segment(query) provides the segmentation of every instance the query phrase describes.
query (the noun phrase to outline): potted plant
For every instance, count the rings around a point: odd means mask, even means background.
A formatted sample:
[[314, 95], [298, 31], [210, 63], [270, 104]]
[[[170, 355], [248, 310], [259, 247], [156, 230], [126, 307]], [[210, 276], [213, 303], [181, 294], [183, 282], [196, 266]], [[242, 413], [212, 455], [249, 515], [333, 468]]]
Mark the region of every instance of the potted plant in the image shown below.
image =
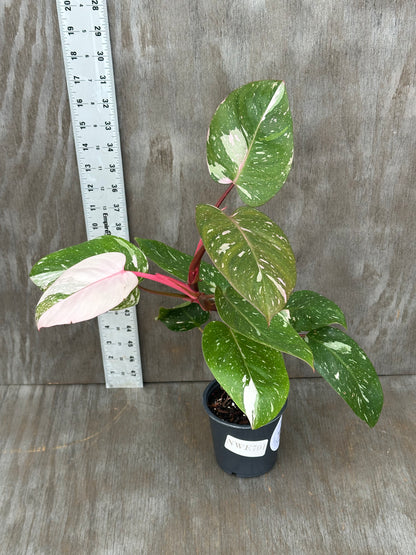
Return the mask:
[[[202, 348], [205, 360], [215, 379], [205, 392], [204, 403], [210, 415], [213, 432], [227, 419], [230, 427], [214, 440], [218, 462], [227, 471], [243, 476], [261, 474], [274, 464], [280, 433], [281, 417], [289, 392], [289, 380], [282, 353], [292, 355], [306, 362], [326, 380], [360, 418], [373, 427], [379, 418], [383, 402], [383, 394], [376, 372], [364, 351], [336, 325], [346, 327], [345, 316], [334, 302], [313, 291], [294, 291], [296, 279], [295, 258], [288, 240], [279, 226], [257, 208], [271, 199], [283, 185], [290, 171], [293, 155], [292, 120], [284, 82], [267, 80], [250, 83], [234, 91], [218, 106], [210, 125], [207, 140], [207, 159], [210, 175], [222, 190], [216, 205], [203, 204], [196, 206], [196, 223], [201, 237], [193, 257], [155, 240], [136, 238], [138, 246], [118, 237], [107, 235], [50, 254], [34, 265], [29, 277], [44, 290], [35, 312], [38, 328], [87, 320], [109, 310], [118, 310], [138, 304], [144, 280], [157, 282], [172, 289], [168, 295], [180, 298], [177, 306], [160, 309], [158, 320], [177, 333], [202, 326]], [[234, 211], [224, 210], [221, 205], [231, 192], [236, 190], [242, 202]], [[149, 274], [147, 259], [153, 260], [166, 274]], [[201, 260], [206, 252], [212, 263]], [[230, 454], [231, 462], [224, 460]]]

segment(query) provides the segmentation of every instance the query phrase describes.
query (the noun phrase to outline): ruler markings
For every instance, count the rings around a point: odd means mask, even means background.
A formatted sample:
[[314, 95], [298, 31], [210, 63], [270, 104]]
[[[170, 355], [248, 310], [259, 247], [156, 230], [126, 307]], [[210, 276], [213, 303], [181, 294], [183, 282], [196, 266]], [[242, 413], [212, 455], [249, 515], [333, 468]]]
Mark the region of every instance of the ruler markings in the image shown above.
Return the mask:
[[[110, 233], [129, 240], [129, 236], [116, 100], [106, 0], [94, 0], [84, 3], [73, 0], [56, 0], [64, 59], [83, 205], [88, 240]], [[98, 318], [101, 345], [106, 383], [107, 387], [143, 387], [137, 319], [135, 307], [124, 310], [106, 313]]]

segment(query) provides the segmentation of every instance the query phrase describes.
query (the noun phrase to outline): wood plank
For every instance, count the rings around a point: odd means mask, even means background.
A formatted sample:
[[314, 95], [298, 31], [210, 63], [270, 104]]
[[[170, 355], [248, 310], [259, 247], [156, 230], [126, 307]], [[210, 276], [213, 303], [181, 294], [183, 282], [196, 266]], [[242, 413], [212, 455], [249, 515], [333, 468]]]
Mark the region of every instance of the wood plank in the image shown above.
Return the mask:
[[[151, 237], [191, 253], [197, 241], [193, 219], [195, 203], [214, 202], [221, 192], [208, 176], [205, 161], [205, 133], [216, 106], [233, 88], [255, 79], [283, 78], [287, 83], [295, 124], [295, 165], [285, 188], [264, 210], [280, 224], [292, 242], [298, 262], [298, 288], [310, 288], [330, 297], [345, 310], [351, 335], [361, 342], [381, 374], [414, 372], [413, 357], [416, 329], [415, 241], [413, 236], [414, 214], [415, 133], [414, 127], [416, 3], [394, 0], [375, 3], [354, 0], [350, 2], [271, 2], [264, 0], [225, 3], [220, 0], [192, 3], [185, 0], [173, 0], [160, 9], [158, 3], [108, 0], [109, 7], [131, 235]], [[85, 239], [76, 165], [54, 0], [0, 2], [0, 94], [1, 102], [0, 151], [1, 183], [0, 191], [2, 252], [0, 299], [3, 314], [0, 323], [0, 383], [100, 383], [103, 379], [96, 323], [36, 332], [32, 313], [39, 295], [26, 276], [33, 262], [49, 252]], [[139, 309], [144, 375], [146, 381], [203, 380], [209, 376], [201, 358], [198, 332], [177, 336], [154, 322], [160, 300], [144, 295]], [[292, 359], [289, 370], [293, 376], [308, 375], [309, 369]]]
[[215, 463], [211, 444], [208, 420], [201, 406], [202, 383], [147, 385], [142, 391], [107, 390], [102, 386], [4, 386], [0, 388], [0, 517], [2, 524], [1, 553], [89, 553], [93, 554], [180, 553], [317, 553], [328, 554], [387, 553], [391, 554], [414, 553], [416, 544], [414, 510], [416, 497], [414, 475], [416, 414], [414, 401], [416, 376], [382, 378], [386, 401], [380, 422], [371, 430], [358, 420], [322, 380], [293, 379], [288, 408], [284, 416], [278, 464], [268, 475], [254, 479], [241, 479], [224, 474]]

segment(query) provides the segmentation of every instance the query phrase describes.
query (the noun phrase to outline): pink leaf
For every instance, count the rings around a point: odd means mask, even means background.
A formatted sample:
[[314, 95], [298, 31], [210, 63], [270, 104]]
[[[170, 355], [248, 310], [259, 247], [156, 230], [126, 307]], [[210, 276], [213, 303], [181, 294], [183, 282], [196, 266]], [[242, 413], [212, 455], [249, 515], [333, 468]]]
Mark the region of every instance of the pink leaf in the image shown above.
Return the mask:
[[52, 296], [62, 294], [70, 296], [56, 302], [42, 314], [38, 320], [38, 329], [55, 325], [74, 323], [90, 319], [110, 310], [122, 302], [138, 284], [138, 278], [134, 273], [124, 270], [126, 258], [123, 253], [111, 252], [93, 256], [83, 260], [62, 273], [58, 279], [46, 290], [39, 301], [38, 305]]

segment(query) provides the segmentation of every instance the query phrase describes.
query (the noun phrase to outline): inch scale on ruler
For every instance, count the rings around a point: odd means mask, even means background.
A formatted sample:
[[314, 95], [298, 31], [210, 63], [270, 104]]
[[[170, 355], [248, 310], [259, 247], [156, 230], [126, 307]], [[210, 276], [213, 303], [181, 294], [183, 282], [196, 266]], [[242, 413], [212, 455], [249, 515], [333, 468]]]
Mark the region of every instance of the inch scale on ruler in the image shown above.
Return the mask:
[[[125, 196], [113, 69], [106, 0], [90, 0], [84, 3], [79, 0], [56, 0], [70, 105], [86, 226], [89, 240], [109, 233], [129, 240], [126, 200]], [[106, 384], [107, 388], [122, 387], [143, 387], [137, 319], [135, 308], [106, 313], [98, 318]]]

